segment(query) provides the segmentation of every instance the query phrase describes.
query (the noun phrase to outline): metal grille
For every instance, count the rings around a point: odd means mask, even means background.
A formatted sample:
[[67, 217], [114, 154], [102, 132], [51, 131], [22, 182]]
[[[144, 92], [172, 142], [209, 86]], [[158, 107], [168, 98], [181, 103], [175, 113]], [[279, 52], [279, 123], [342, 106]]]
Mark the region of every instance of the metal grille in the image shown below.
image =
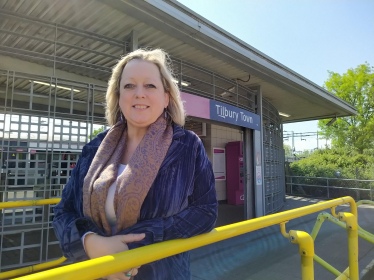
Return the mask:
[[264, 177], [265, 199], [265, 210], [266, 214], [276, 213], [283, 205], [285, 194], [284, 153], [282, 131], [282, 123], [277, 110], [267, 101], [263, 99], [263, 134], [264, 156]]
[[[112, 68], [119, 56], [127, 52], [128, 43], [105, 36], [84, 31], [61, 24], [46, 21], [9, 11], [2, 10], [0, 20], [0, 53], [13, 56], [21, 59], [43, 64], [54, 69], [58, 68], [66, 71], [73, 72], [104, 80], [108, 79]], [[46, 8], [48, 11], [48, 3], [46, 3]]]
[[[75, 165], [83, 145], [87, 143], [95, 129], [105, 125], [103, 102], [104, 98], [105, 88], [95, 85], [7, 71], [0, 71], [0, 136], [1, 142], [0, 159], [1, 169], [0, 192], [0, 202], [10, 201], [55, 198], [61, 196], [61, 191], [71, 175], [71, 170]], [[16, 268], [35, 264], [63, 256], [51, 225], [53, 217], [52, 205], [1, 210], [1, 226], [0, 263], [2, 271], [10, 270]]]
[[[109, 79], [112, 68], [120, 57], [130, 51], [129, 42], [106, 36], [90, 32], [62, 24], [43, 20], [10, 11], [0, 10], [0, 54], [6, 55], [51, 67], [54, 72], [58, 69], [86, 76], [105, 81]], [[229, 79], [190, 63], [172, 57], [172, 67], [176, 78], [182, 91], [205, 97], [230, 104], [252, 112], [255, 112], [255, 93], [250, 89], [240, 85], [236, 80]], [[49, 90], [50, 78], [40, 79], [32, 85], [44, 93]], [[41, 96], [35, 96], [37, 110], [45, 110], [46, 104], [39, 104]], [[84, 93], [75, 87], [73, 93], [77, 101]], [[70, 93], [58, 88], [60, 97], [66, 97]], [[24, 89], [20, 89], [19, 95], [23, 94]], [[127, 35], [131, 29], [120, 35]], [[62, 99], [63, 106], [68, 106]], [[58, 81], [63, 86], [63, 80]], [[14, 102], [20, 102], [19, 98]], [[148, 47], [147, 44], [141, 47]]]
[[195, 121], [188, 119], [187, 119], [185, 123], [184, 129], [186, 129], [192, 131], [198, 136], [206, 136], [204, 132], [204, 126], [206, 126], [206, 124], [201, 122]]
[[179, 84], [181, 91], [204, 97], [222, 102], [253, 112], [255, 112], [255, 92], [248, 88], [241, 85], [235, 80], [229, 79], [221, 76], [215, 73], [183, 61], [173, 59], [173, 66], [174, 72]]

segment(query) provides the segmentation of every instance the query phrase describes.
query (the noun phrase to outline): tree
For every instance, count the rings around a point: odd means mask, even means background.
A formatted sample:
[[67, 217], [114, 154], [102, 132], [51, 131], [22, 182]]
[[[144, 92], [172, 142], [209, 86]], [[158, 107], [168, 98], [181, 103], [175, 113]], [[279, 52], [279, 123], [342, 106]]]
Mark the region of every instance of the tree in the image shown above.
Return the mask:
[[92, 138], [91, 137], [90, 135], [89, 138], [92, 139], [93, 139], [97, 136], [96, 135], [103, 131], [104, 131], [105, 127], [104, 129], [104, 126], [103, 126], [99, 128], [94, 130], [92, 136]]
[[302, 150], [304, 151], [297, 152], [296, 155], [297, 157], [302, 158], [307, 158], [312, 154], [313, 154], [315, 150]]
[[357, 175], [357, 169], [359, 172], [359, 179], [373, 180], [374, 162], [373, 151], [367, 150], [362, 154], [357, 151], [345, 149], [346, 148], [335, 148], [331, 149], [327, 148], [327, 149], [318, 149], [307, 158], [294, 162], [290, 165], [293, 176], [320, 177], [336, 177], [336, 172], [339, 171], [341, 178], [346, 178], [355, 179]]
[[368, 63], [357, 66], [355, 69], [350, 69], [342, 75], [329, 71], [329, 78], [324, 84], [324, 88], [354, 106], [357, 110], [357, 116], [352, 116], [339, 118], [330, 127], [325, 125], [332, 119], [320, 120], [318, 125], [322, 135], [332, 140], [333, 147], [350, 147], [362, 153], [364, 149], [370, 149], [374, 147], [374, 67], [370, 67]]
[[293, 152], [291, 146], [287, 144], [283, 144], [283, 147], [285, 151], [285, 156], [292, 156]]

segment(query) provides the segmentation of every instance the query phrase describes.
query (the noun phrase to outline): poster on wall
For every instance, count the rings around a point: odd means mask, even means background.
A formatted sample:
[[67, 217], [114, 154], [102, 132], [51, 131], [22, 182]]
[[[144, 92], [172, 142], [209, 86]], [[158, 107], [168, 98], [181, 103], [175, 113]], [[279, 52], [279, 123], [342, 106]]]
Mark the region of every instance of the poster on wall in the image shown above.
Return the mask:
[[256, 183], [257, 185], [261, 185], [262, 183], [262, 175], [261, 166], [256, 166]]
[[226, 166], [225, 149], [223, 148], [213, 148], [213, 170], [215, 178], [215, 180], [226, 180]]

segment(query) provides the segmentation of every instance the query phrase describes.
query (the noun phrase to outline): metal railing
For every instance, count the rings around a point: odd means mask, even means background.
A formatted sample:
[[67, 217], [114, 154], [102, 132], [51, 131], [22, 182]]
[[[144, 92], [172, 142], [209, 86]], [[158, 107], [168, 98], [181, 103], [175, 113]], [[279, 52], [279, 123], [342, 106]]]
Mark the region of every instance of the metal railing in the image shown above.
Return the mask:
[[[60, 259], [40, 264], [28, 266], [26, 267], [0, 273], [0, 279], [7, 279], [18, 276], [32, 273], [53, 267], [57, 266], [67, 260], [65, 257], [58, 258]], [[37, 206], [55, 204], [59, 203], [61, 199], [59, 198], [55, 198], [53, 199], [47, 199], [31, 200], [23, 201], [1, 202], [0, 205], [0, 210], [2, 209], [22, 207], [33, 206]]]
[[[326, 213], [328, 212], [323, 212], [318, 215], [317, 220], [315, 224], [311, 233], [311, 236], [314, 242], [324, 221], [329, 221], [345, 229], [348, 226], [344, 222], [340, 221], [338, 215], [336, 215], [335, 211], [332, 207], [332, 214]], [[343, 280], [344, 279], [348, 279], [349, 275], [349, 267], [343, 272], [341, 272], [315, 254], [314, 256], [314, 260], [333, 274], [338, 277], [337, 279]], [[363, 239], [373, 244], [374, 244], [374, 235], [368, 232], [363, 229], [357, 224], [358, 232], [358, 236]], [[374, 205], [373, 201], [364, 200], [356, 202], [356, 207], [362, 204], [369, 204]]]
[[[69, 265], [18, 278], [19, 280], [68, 279], [94, 279], [142, 265], [164, 258], [223, 240], [270, 226], [278, 224], [281, 226], [281, 233], [292, 242], [299, 245], [299, 251], [301, 258], [301, 269], [302, 279], [314, 279], [314, 274], [313, 259], [320, 263], [325, 267], [329, 265], [314, 254], [314, 240], [322, 223], [320, 217], [311, 235], [305, 232], [292, 230], [286, 234], [285, 224], [290, 220], [327, 209], [331, 208], [332, 216], [336, 218], [335, 222], [347, 230], [348, 238], [349, 268], [342, 273], [331, 267], [329, 267], [338, 278], [336, 279], [349, 279], [354, 280], [359, 279], [358, 262], [358, 236], [366, 236], [368, 240], [374, 240], [374, 236], [362, 230], [357, 223], [357, 207], [355, 201], [350, 196], [341, 198], [304, 207], [283, 212], [230, 225], [217, 228], [208, 233], [193, 237], [192, 238], [167, 241], [116, 254]], [[43, 205], [51, 203], [57, 203], [60, 199], [51, 199], [47, 200], [38, 200], [0, 203], [0, 209], [4, 208], [37, 205]], [[342, 212], [336, 215], [335, 210], [336, 206], [340, 205], [350, 203], [351, 213]], [[34, 266], [33, 272], [37, 269], [44, 269], [63, 262], [62, 257], [60, 260], [43, 264], [43, 268]], [[18, 276], [21, 273], [27, 273], [27, 268], [16, 270]], [[3, 272], [0, 277], [5, 278]], [[11, 277], [16, 276], [13, 273]]]
[[298, 195], [309, 196], [317, 198], [325, 198], [330, 199], [348, 195], [354, 197], [356, 201], [361, 200], [374, 200], [374, 180], [345, 179], [339, 178], [315, 177], [293, 176], [286, 176], [286, 194], [293, 195]]

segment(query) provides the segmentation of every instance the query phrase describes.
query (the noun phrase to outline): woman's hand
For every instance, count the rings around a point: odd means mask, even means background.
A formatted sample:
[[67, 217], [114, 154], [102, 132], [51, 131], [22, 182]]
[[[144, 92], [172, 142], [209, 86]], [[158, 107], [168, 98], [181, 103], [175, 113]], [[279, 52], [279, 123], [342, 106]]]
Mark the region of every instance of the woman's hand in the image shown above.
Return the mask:
[[[104, 237], [99, 235], [93, 234], [88, 234], [84, 239], [84, 245], [86, 252], [90, 259], [102, 257], [107, 255], [111, 255], [129, 250], [127, 243], [129, 243], [142, 240], [145, 236], [145, 234], [137, 234], [119, 235], [108, 237]], [[138, 266], [136, 268], [106, 276], [105, 278], [109, 280], [127, 280], [134, 276], [138, 273]], [[131, 275], [132, 276], [126, 276], [126, 274]]]

